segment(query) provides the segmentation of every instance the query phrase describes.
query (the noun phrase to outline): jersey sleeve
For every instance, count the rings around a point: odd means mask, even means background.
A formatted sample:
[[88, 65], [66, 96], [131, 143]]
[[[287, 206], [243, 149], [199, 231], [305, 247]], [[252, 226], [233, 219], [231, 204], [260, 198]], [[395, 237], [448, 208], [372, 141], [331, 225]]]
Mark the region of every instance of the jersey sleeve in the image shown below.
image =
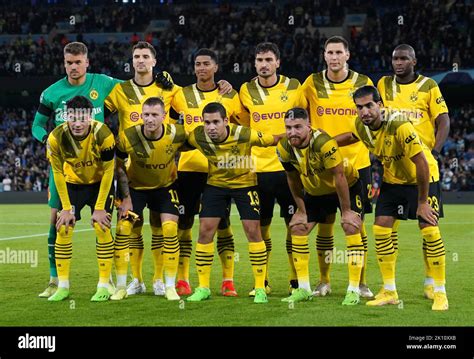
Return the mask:
[[125, 138], [124, 131], [121, 131], [118, 137], [117, 136], [116, 149], [115, 147], [116, 156], [122, 160], [124, 160], [128, 157], [126, 140]]
[[179, 116], [179, 123], [184, 123], [184, 118], [181, 118], [184, 116], [185, 102], [186, 104], [184, 97], [183, 92], [181, 87], [175, 94], [172, 99], [171, 104], [171, 108], [173, 108]]
[[285, 141], [281, 139], [277, 145], [276, 150], [277, 156], [283, 167], [288, 172], [294, 171], [297, 169], [291, 164], [290, 159], [290, 155], [286, 150], [282, 144], [282, 141]]
[[262, 133], [262, 132], [251, 129], [250, 140], [251, 146], [263, 147], [267, 147], [272, 146], [274, 142], [274, 138], [273, 135], [269, 134]]
[[107, 75], [101, 74], [102, 79], [105, 83], [105, 89], [109, 94], [116, 85], [121, 83], [124, 82], [123, 80], [111, 77]]
[[104, 173], [101, 182], [99, 192], [95, 206], [95, 210], [104, 210], [106, 201], [111, 188], [114, 177], [114, 156], [115, 140], [113, 134], [109, 129], [109, 134], [104, 140], [100, 148], [100, 154], [103, 165]]
[[177, 146], [178, 148], [182, 146], [183, 144], [187, 143], [188, 136], [186, 133], [183, 125], [172, 125], [175, 127], [176, 131], [174, 142]]
[[397, 128], [396, 134], [395, 136], [399, 142], [403, 145], [404, 151], [407, 157], [411, 158], [419, 153], [423, 150], [422, 146], [421, 141], [414, 127], [411, 123], [407, 122]]
[[446, 113], [448, 113], [448, 108], [439, 87], [436, 83], [435, 86], [431, 88], [430, 93], [429, 110], [430, 114], [430, 118], [434, 120], [435, 119], [441, 114]]
[[329, 140], [321, 146], [320, 150], [323, 155], [323, 159], [324, 167], [328, 169], [333, 168], [342, 163], [342, 157], [339, 150], [337, 143], [334, 139], [330, 138], [332, 139]]
[[385, 93], [384, 88], [384, 78], [386, 77], [381, 77], [383, 78], [380, 78], [377, 84], [377, 86], [376, 86], [383, 100], [383, 94]]
[[50, 134], [47, 141], [47, 157], [51, 164], [55, 185], [59, 195], [62, 207], [65, 210], [71, 210], [72, 208], [69, 197], [65, 178], [63, 170], [64, 160], [59, 149], [59, 145], [56, 140], [54, 136]]
[[40, 97], [40, 103], [38, 108], [35, 114], [34, 120], [32, 126], [32, 134], [37, 140], [41, 142], [45, 142], [47, 135], [47, 124], [50, 117], [53, 112], [54, 112], [52, 104], [47, 97], [47, 93], [44, 91]]
[[115, 150], [115, 140], [113, 135], [111, 131], [109, 129], [109, 134], [104, 140], [101, 146], [100, 151], [101, 160], [104, 161], [109, 161], [113, 159], [114, 158]]
[[112, 113], [116, 112], [117, 111], [118, 101], [117, 97], [118, 89], [119, 84], [116, 84], [106, 98], [104, 102], [104, 104], [108, 110]]
[[306, 99], [308, 98], [311, 90], [312, 80], [312, 75], [309, 75], [304, 82], [301, 87], [302, 93], [303, 91], [303, 97], [304, 95]]
[[236, 94], [233, 99], [232, 104], [232, 116], [237, 123], [243, 126], [247, 126], [247, 128], [250, 124], [249, 118], [250, 119], [249, 113], [244, 107], [240, 99], [240, 98], [239, 94]]
[[308, 108], [308, 102], [306, 98], [304, 92], [303, 87], [304, 86], [300, 85], [297, 90], [297, 100], [295, 104], [296, 107], [300, 107], [306, 109]]
[[198, 148], [197, 143], [195, 136], [195, 130], [193, 130], [193, 131], [189, 133], [187, 139], [187, 143], [191, 145], [192, 147], [197, 148]]

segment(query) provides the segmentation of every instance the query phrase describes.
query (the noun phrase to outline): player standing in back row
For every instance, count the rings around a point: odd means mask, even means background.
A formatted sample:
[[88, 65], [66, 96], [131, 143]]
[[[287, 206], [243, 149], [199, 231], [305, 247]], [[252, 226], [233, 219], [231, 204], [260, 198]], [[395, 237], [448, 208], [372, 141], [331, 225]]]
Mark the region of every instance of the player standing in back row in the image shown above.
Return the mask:
[[[32, 129], [33, 136], [40, 142], [45, 143], [47, 136], [48, 120], [53, 118], [55, 128], [66, 121], [66, 102], [76, 96], [83, 96], [90, 100], [94, 106], [93, 113], [95, 121], [104, 122], [104, 101], [116, 83], [121, 81], [106, 75], [86, 72], [89, 65], [87, 46], [80, 42], [71, 42], [64, 47], [64, 65], [67, 76], [56, 82], [43, 91], [40, 98], [40, 104], [34, 118]], [[50, 279], [48, 287], [38, 297], [48, 298], [56, 291], [58, 283], [54, 249], [57, 234], [55, 227], [60, 201], [53, 177], [52, 169], [50, 169], [48, 191], [48, 204], [51, 208], [50, 227], [48, 237], [48, 248], [50, 272]]]
[[[384, 104], [389, 111], [398, 111], [406, 115], [413, 124], [420, 138], [429, 149], [439, 164], [439, 156], [445, 141], [449, 134], [450, 122], [447, 105], [436, 82], [432, 79], [415, 72], [416, 58], [415, 51], [410, 45], [402, 44], [395, 48], [392, 55], [392, 66], [395, 74], [391, 76], [385, 76], [380, 79], [377, 86]], [[424, 296], [429, 299], [434, 299], [434, 281], [427, 258], [428, 245], [423, 239], [423, 254], [425, 266]], [[399, 222], [397, 219], [393, 226], [391, 235], [396, 255], [398, 255], [398, 230]], [[440, 203], [439, 211], [442, 216], [443, 209]]]
[[[365, 85], [372, 85], [372, 81], [366, 76], [349, 69], [347, 62], [350, 57], [348, 42], [341, 36], [333, 36], [326, 41], [324, 55], [327, 66], [326, 70], [310, 75], [303, 84], [303, 90], [308, 101], [311, 125], [315, 129], [320, 128], [333, 137], [339, 134], [352, 130], [357, 113], [352, 98], [353, 92], [358, 88]], [[316, 243], [320, 273], [320, 281], [313, 293], [316, 296], [324, 296], [331, 293], [330, 278], [331, 255], [334, 248], [334, 216], [323, 223], [319, 223]], [[371, 199], [369, 197], [371, 190], [370, 160], [368, 150], [360, 143], [339, 149], [345, 165], [349, 163], [358, 171], [362, 186], [361, 196], [364, 207], [364, 213], [372, 213]], [[361, 233], [365, 254], [360, 283], [360, 296], [367, 298], [374, 296], [368, 287], [366, 281], [367, 253], [367, 236], [364, 224], [362, 222]]]
[[[195, 55], [194, 66], [197, 82], [191, 85], [182, 88], [173, 99], [172, 106], [175, 111], [180, 114], [185, 129], [188, 134], [203, 124], [202, 111], [209, 102], [218, 102], [223, 105], [231, 119], [235, 122], [243, 122], [242, 116], [248, 116], [241, 104], [238, 94], [235, 90], [223, 94], [215, 80], [215, 75], [218, 70], [218, 61], [216, 53], [209, 49], [199, 49]], [[177, 291], [179, 295], [190, 295], [192, 291], [189, 282], [189, 266], [192, 249], [192, 228], [194, 221], [194, 217], [199, 211], [201, 197], [208, 175], [208, 160], [197, 150], [181, 153], [178, 166], [178, 192], [180, 200], [179, 236], [180, 248], [180, 260], [178, 272]], [[223, 279], [221, 291], [224, 296], [238, 296], [233, 283], [234, 267], [234, 239], [228, 216], [224, 215], [217, 232], [217, 247], [223, 270]]]
[[[278, 48], [274, 43], [267, 42], [258, 44], [255, 50], [255, 66], [258, 76], [254, 79], [242, 85], [240, 92], [240, 98], [244, 107], [250, 112], [250, 128], [269, 134], [277, 135], [285, 132], [284, 118], [286, 111], [294, 107], [306, 107], [306, 101], [302, 92], [300, 82], [296, 79], [277, 74], [277, 70], [280, 66], [280, 53]], [[271, 291], [268, 283], [270, 254], [272, 249], [270, 228], [276, 199], [280, 206], [280, 216], [284, 218], [287, 226], [286, 245], [290, 266], [290, 290], [297, 287], [297, 279], [294, 267], [291, 248], [291, 236], [288, 226], [292, 216], [295, 212], [296, 206], [289, 189], [284, 169], [278, 160], [274, 147], [252, 147], [252, 154], [256, 166], [260, 204], [260, 217], [262, 237], [265, 243], [267, 252], [267, 262], [265, 286], [268, 295]], [[254, 297], [254, 290], [252, 290], [249, 295]]]

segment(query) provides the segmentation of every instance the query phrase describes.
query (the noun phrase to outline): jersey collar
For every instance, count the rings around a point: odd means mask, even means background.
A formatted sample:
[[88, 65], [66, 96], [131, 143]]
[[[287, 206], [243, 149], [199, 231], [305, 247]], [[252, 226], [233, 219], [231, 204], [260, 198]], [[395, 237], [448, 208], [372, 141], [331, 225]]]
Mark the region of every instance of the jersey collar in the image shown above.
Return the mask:
[[261, 85], [261, 82], [260, 84], [259, 80], [257, 76], [257, 82], [260, 87], [268, 89], [276, 86], [280, 83], [281, 77], [280, 79], [280, 75], [277, 75], [277, 80], [274, 85], [269, 86], [265, 86]]
[[164, 124], [161, 125], [162, 129], [162, 133], [160, 137], [156, 139], [151, 139], [147, 137], [146, 136], [144, 132], [144, 126], [143, 124], [139, 127], [141, 127], [141, 132], [144, 138], [148, 141], [157, 141], [161, 139], [164, 135], [165, 131]]
[[194, 85], [196, 89], [200, 92], [206, 93], [208, 92], [212, 92], [216, 90], [217, 88], [218, 90], [218, 86], [216, 83], [215, 86], [213, 89], [209, 90], [203, 90], [198, 87], [197, 83], [194, 84]]
[[395, 74], [394, 77], [394, 81], [397, 83], [395, 84], [402, 85], [409, 85], [415, 82], [419, 79], [420, 76], [421, 75], [415, 72], [415, 77], [412, 81], [405, 83], [401, 83], [397, 81], [397, 78]]
[[348, 73], [346, 77], [342, 80], [337, 82], [330, 80], [328, 76], [327, 75], [327, 70], [328, 69], [324, 70], [324, 76], [327, 81], [331, 83], [338, 84], [340, 84], [346, 81], [351, 77], [352, 71], [353, 70], [348, 69]]
[[141, 85], [136, 82], [134, 78], [130, 79], [132, 80], [133, 84], [139, 87], [148, 87], [154, 84], [155, 80], [153, 78], [152, 80], [149, 84], [145, 85]]

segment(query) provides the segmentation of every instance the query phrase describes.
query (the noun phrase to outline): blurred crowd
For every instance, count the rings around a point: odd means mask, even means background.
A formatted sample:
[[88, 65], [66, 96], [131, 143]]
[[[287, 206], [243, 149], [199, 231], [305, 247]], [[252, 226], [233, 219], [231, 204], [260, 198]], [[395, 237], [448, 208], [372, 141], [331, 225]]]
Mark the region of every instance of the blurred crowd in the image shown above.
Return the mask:
[[459, 191], [474, 190], [474, 105], [470, 104], [460, 108], [456, 108], [451, 111], [451, 129], [450, 134], [443, 148], [441, 171], [443, 175], [442, 180], [442, 188], [446, 191]]
[[0, 108], [0, 144], [0, 191], [42, 191], [47, 189], [48, 183], [48, 162], [46, 158], [45, 146], [33, 138], [31, 134], [31, 128], [36, 108], [25, 109], [17, 108]]
[[[62, 48], [69, 41], [82, 40], [84, 32], [146, 32], [145, 38], [157, 48], [159, 66], [172, 73], [189, 74], [193, 72], [193, 55], [199, 48], [208, 47], [218, 51], [221, 70], [226, 73], [235, 72], [247, 74], [253, 72], [253, 51], [256, 44], [262, 41], [272, 41], [280, 46], [282, 62], [281, 70], [308, 73], [323, 69], [325, 64], [322, 55], [323, 44], [328, 36], [317, 28], [323, 26], [341, 26], [346, 15], [351, 13], [366, 14], [365, 26], [361, 29], [352, 28], [350, 34], [351, 52], [350, 67], [361, 72], [391, 71], [391, 53], [396, 45], [407, 42], [417, 50], [418, 70], [451, 70], [456, 63], [458, 68], [474, 67], [474, 52], [472, 44], [474, 8], [471, 1], [427, 1], [415, 0], [408, 3], [401, 1], [390, 2], [361, 0], [357, 1], [329, 0], [316, 0], [284, 4], [269, 3], [254, 5], [242, 5], [217, 4], [205, 6], [172, 4], [139, 5], [68, 8], [48, 7], [4, 9], [0, 17], [0, 34], [45, 34], [38, 40], [16, 38], [0, 46], [0, 75], [15, 75], [14, 65], [21, 62], [23, 70], [20, 75], [57, 75], [65, 73], [62, 64]], [[91, 71], [105, 73], [119, 77], [124, 74], [124, 64], [131, 60], [131, 44], [141, 39], [135, 34], [126, 42], [87, 43], [90, 49]], [[75, 18], [72, 33], [78, 33], [77, 37], [70, 34], [56, 34], [55, 27], [58, 21], [69, 21], [71, 15]], [[170, 19], [167, 29], [159, 33], [147, 32], [150, 21], [156, 19]]]
[[[4, 119], [0, 124], [0, 191], [42, 191], [47, 189], [48, 183], [48, 164], [45, 154], [45, 146], [33, 138], [31, 134], [31, 128], [36, 108], [24, 109], [0, 108], [0, 118]], [[444, 191], [474, 191], [474, 105], [467, 105], [460, 108], [450, 108], [451, 128], [450, 134], [443, 148], [441, 159], [442, 186]], [[379, 190], [382, 179], [382, 167], [374, 158], [372, 172], [374, 195]], [[107, 118], [106, 122], [111, 128], [116, 123], [116, 119]]]

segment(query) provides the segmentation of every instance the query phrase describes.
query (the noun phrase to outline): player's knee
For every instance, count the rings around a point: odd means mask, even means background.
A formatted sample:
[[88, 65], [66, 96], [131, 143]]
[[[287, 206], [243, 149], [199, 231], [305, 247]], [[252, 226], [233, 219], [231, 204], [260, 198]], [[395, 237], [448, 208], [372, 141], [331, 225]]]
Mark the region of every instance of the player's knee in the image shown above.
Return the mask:
[[130, 236], [132, 230], [133, 224], [131, 221], [124, 219], [122, 219], [117, 221], [116, 232], [117, 235]]
[[353, 225], [346, 223], [345, 222], [342, 226], [343, 230], [346, 236], [347, 235], [354, 235], [358, 233], [360, 233], [360, 228], [358, 228]]
[[253, 221], [250, 223], [244, 223], [244, 229], [249, 241], [256, 242], [261, 240], [262, 239], [260, 229], [259, 222], [253, 223]]
[[177, 222], [173, 221], [166, 221], [162, 223], [162, 229], [164, 237], [177, 236], [178, 230], [178, 226]]
[[308, 231], [306, 226], [302, 224], [297, 224], [291, 227], [291, 235], [294, 235], [303, 236], [308, 234]]
[[102, 227], [99, 223], [95, 222], [94, 223], [93, 225], [95, 233], [99, 240], [103, 238], [107, 232], [110, 232], [110, 230], [108, 227], [104, 227], [104, 230]]
[[58, 235], [62, 237], [71, 236], [73, 232], [74, 228], [75, 227], [69, 226], [66, 234], [66, 225], [61, 225], [58, 231], [57, 232]]

